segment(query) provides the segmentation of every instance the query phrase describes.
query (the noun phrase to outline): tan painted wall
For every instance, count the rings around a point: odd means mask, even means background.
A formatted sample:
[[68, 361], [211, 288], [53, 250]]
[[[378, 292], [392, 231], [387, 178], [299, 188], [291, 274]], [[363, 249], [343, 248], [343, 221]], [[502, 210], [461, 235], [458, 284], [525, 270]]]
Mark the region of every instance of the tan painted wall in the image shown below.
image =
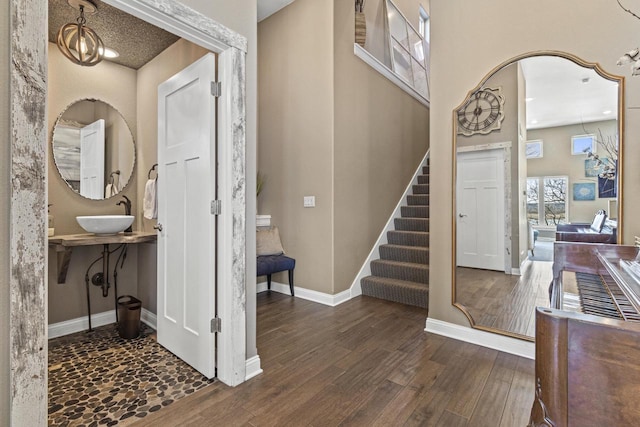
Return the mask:
[[[50, 146], [53, 127], [58, 116], [69, 105], [75, 101], [84, 98], [94, 98], [102, 100], [111, 105], [120, 112], [131, 129], [136, 140], [136, 74], [135, 70], [105, 61], [93, 67], [80, 67], [72, 63], [62, 55], [55, 44], [49, 43], [49, 95], [48, 99], [49, 141]], [[57, 284], [56, 254], [53, 249], [49, 249], [48, 283], [48, 301], [49, 307], [48, 318], [50, 324], [81, 317], [87, 314], [84, 274], [92, 261], [100, 256], [103, 247], [94, 246], [74, 249], [65, 284]], [[53, 161], [51, 147], [48, 151], [48, 194], [51, 212], [54, 216], [56, 235], [85, 233], [74, 218], [78, 215], [105, 214], [123, 214], [123, 206], [117, 206], [118, 196], [103, 201], [86, 199], [71, 190], [60, 177]], [[118, 295], [136, 295], [137, 259], [137, 250], [134, 245], [129, 250], [124, 269], [118, 272]], [[90, 286], [92, 312], [97, 313], [115, 309], [113, 287], [107, 298], [103, 298], [98, 287]], [[134, 213], [138, 202], [134, 175], [124, 192], [132, 201]], [[102, 269], [97, 264], [91, 271], [91, 275]]]
[[[267, 178], [258, 202], [259, 214], [272, 214], [272, 224], [279, 226], [283, 245], [287, 253], [296, 259], [295, 283], [302, 287], [333, 294], [333, 211], [334, 205], [333, 182], [333, 72], [333, 7], [331, 2], [310, 0], [297, 0], [282, 10], [259, 23], [258, 30], [260, 71], [259, 76], [259, 170]], [[316, 208], [303, 208], [303, 196], [316, 196]], [[309, 22], [313, 22], [313, 31], [309, 31]], [[287, 279], [273, 278], [287, 284]]]
[[[9, 286], [10, 274], [9, 269], [10, 247], [9, 234], [10, 190], [10, 163], [9, 96], [9, 67], [9, 61], [3, 59], [0, 63], [0, 88], [0, 147], [0, 425], [8, 426], [10, 421], [10, 386], [9, 375], [10, 365], [9, 317], [10, 303]], [[9, 2], [2, 2], [0, 9], [0, 58], [8, 58], [10, 49], [9, 16]]]
[[[452, 247], [451, 243], [452, 203], [452, 111], [464, 97], [492, 68], [521, 53], [549, 49], [555, 49], [573, 53], [589, 61], [599, 62], [607, 71], [629, 76], [629, 69], [615, 66], [619, 56], [636, 46], [637, 20], [624, 13], [615, 3], [571, 0], [560, 2], [549, 0], [534, 2], [516, 2], [505, 0], [489, 2], [471, 2], [464, 0], [433, 1], [431, 5], [432, 69], [431, 140], [435, 142], [431, 145], [431, 202], [439, 208], [431, 211], [432, 236], [429, 317], [468, 326], [468, 322], [461, 312], [451, 305]], [[625, 145], [624, 180], [624, 242], [632, 243], [633, 235], [640, 232], [640, 217], [632, 214], [640, 208], [640, 200], [637, 196], [640, 180], [640, 169], [632, 167], [634, 159], [640, 158], [640, 144], [636, 143], [640, 136], [640, 110], [629, 108], [640, 106], [640, 78], [630, 77], [626, 79], [625, 139], [630, 142]], [[485, 25], [488, 21], [496, 24]]]
[[[597, 210], [601, 209], [608, 210], [608, 198], [599, 198], [597, 189], [598, 183], [597, 177], [591, 178], [585, 177], [585, 163], [586, 155], [575, 156], [571, 155], [571, 136], [588, 133], [597, 133], [599, 128], [604, 135], [616, 133], [617, 122], [613, 121], [589, 123], [583, 125], [575, 125], [533, 130], [529, 130], [528, 134], [531, 139], [543, 139], [543, 159], [528, 159], [528, 173], [530, 177], [565, 175], [569, 176], [568, 196], [569, 200], [569, 218], [571, 222], [591, 222]], [[573, 183], [593, 182], [596, 186], [596, 201], [573, 201]], [[602, 148], [597, 153], [603, 155]]]
[[[335, 137], [333, 158], [334, 168], [334, 294], [349, 288], [424, 156], [429, 146], [429, 110], [371, 68], [353, 53], [353, 35], [354, 9], [349, 2], [334, 0], [334, 52], [335, 64], [334, 109]], [[413, 1], [416, 17], [418, 12], [417, 2]]]
[[[157, 122], [158, 100], [157, 95], [158, 85], [206, 54], [207, 50], [185, 40], [180, 39], [138, 70], [137, 75], [137, 93], [138, 165], [137, 193], [143, 198], [149, 170], [157, 161]], [[149, 309], [152, 313], [157, 313], [156, 301], [157, 297], [157, 244], [149, 244], [140, 246], [140, 267], [138, 271], [138, 294], [145, 308]], [[135, 213], [140, 230], [152, 231], [157, 221], [144, 218], [142, 202]]]

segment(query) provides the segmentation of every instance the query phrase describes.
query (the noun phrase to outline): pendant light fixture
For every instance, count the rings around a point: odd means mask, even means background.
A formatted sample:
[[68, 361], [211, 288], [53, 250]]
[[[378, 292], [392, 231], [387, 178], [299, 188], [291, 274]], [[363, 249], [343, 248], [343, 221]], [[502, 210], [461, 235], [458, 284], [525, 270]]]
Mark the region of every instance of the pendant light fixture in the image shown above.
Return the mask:
[[90, 0], [67, 0], [69, 5], [79, 10], [80, 14], [75, 23], [69, 23], [62, 26], [58, 32], [57, 37], [57, 44], [60, 50], [68, 59], [77, 64], [83, 66], [93, 66], [101, 62], [104, 57], [105, 48], [101, 39], [95, 31], [85, 25], [86, 23], [85, 13], [90, 15], [97, 12], [97, 6]]

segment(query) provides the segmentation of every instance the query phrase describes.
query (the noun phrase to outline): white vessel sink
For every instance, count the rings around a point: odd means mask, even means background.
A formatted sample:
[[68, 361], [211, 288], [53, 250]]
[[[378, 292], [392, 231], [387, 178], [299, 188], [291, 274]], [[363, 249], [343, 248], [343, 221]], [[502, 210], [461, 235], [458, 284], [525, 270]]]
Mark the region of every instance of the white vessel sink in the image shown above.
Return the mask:
[[96, 216], [77, 216], [76, 219], [79, 224], [85, 231], [99, 235], [113, 235], [123, 231], [129, 227], [134, 222], [134, 215], [98, 215]]

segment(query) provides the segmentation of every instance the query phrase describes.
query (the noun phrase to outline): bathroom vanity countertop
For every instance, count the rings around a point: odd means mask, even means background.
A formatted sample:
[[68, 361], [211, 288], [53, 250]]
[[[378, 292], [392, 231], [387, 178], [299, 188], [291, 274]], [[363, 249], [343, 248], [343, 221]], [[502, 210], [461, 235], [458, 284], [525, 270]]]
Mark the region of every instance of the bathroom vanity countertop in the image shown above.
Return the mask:
[[56, 245], [66, 247], [84, 246], [110, 244], [118, 244], [125, 243], [130, 244], [152, 242], [157, 241], [157, 235], [155, 231], [151, 232], [145, 232], [133, 231], [135, 232], [124, 233], [120, 233], [110, 236], [100, 236], [93, 234], [55, 235], [47, 238], [50, 245]]

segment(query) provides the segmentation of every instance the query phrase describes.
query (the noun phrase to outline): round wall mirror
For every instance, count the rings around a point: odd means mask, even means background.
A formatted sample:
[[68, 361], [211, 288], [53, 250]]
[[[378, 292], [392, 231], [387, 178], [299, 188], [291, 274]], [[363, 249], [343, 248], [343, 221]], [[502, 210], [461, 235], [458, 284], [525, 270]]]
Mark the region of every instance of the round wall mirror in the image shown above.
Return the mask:
[[135, 144], [131, 130], [122, 116], [114, 107], [102, 101], [94, 99], [84, 99], [75, 102], [66, 108], [59, 116], [54, 127], [52, 142], [53, 158], [60, 176], [73, 191], [88, 199], [99, 200], [115, 196], [125, 188], [132, 176], [135, 164]]
[[535, 306], [550, 306], [548, 290], [552, 275], [554, 241], [571, 241], [571, 230], [592, 230], [579, 238], [591, 238], [593, 243], [617, 243], [621, 234], [621, 208], [622, 122], [623, 78], [606, 73], [599, 66], [561, 52], [537, 52], [523, 55], [495, 67], [467, 96], [453, 112], [454, 135], [454, 254], [453, 291], [454, 305], [464, 312], [473, 327], [528, 340], [535, 337]]

